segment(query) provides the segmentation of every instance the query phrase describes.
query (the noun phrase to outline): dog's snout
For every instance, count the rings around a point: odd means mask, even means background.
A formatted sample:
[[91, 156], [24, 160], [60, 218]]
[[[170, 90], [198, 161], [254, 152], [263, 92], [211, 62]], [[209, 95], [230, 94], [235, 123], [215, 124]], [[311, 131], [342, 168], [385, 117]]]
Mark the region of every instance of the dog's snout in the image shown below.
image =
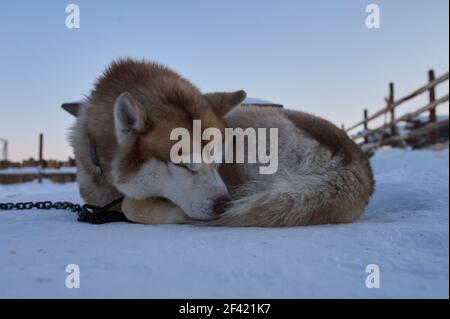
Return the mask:
[[231, 197], [227, 195], [223, 196], [222, 196], [216, 199], [213, 206], [213, 210], [214, 214], [219, 215], [224, 213], [227, 207], [227, 204], [231, 201]]

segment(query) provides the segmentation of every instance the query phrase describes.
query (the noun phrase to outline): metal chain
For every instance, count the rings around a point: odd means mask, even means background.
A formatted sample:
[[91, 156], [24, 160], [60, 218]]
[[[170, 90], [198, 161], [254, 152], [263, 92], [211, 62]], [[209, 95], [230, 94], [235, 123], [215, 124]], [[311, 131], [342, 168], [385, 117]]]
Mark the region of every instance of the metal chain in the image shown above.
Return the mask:
[[99, 224], [122, 221], [129, 221], [122, 212], [109, 210], [123, 201], [123, 196], [113, 201], [102, 207], [87, 204], [83, 205], [73, 203], [65, 201], [56, 201], [58, 202], [44, 201], [34, 202], [0, 203], [0, 211], [21, 210], [30, 210], [34, 208], [44, 210], [57, 209], [68, 210], [78, 215], [78, 221], [94, 224]]
[[43, 210], [58, 209], [70, 210], [70, 211], [75, 213], [79, 213], [84, 210], [81, 205], [65, 201], [59, 201], [55, 202], [47, 201], [40, 201], [38, 202], [28, 202], [6, 203], [0, 203], [0, 210], [6, 211], [7, 210], [30, 210], [34, 208]]

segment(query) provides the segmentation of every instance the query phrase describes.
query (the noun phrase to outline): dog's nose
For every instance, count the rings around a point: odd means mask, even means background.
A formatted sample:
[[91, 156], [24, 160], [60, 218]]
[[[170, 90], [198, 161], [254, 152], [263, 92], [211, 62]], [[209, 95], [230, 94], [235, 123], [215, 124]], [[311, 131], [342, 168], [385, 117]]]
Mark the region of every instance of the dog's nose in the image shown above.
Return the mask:
[[223, 196], [222, 196], [216, 199], [213, 206], [213, 210], [214, 214], [219, 215], [224, 213], [227, 207], [227, 204], [231, 201], [231, 197], [227, 195]]

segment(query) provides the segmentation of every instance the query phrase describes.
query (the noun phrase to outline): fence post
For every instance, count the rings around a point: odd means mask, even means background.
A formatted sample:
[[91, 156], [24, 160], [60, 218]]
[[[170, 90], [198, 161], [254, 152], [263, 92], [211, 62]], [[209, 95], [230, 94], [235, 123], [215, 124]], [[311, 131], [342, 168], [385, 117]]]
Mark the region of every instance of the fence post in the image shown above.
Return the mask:
[[[367, 123], [368, 115], [368, 110], [366, 109], [364, 109], [364, 122], [365, 120], [364, 125], [364, 132], [367, 133], [368, 129], [368, 121]], [[364, 138], [364, 143], [368, 143], [368, 135], [365, 135]]]
[[44, 164], [43, 161], [43, 135], [41, 132], [39, 135], [39, 157], [38, 176], [38, 182], [41, 183], [42, 183], [42, 176]]
[[[429, 115], [429, 123], [434, 123], [437, 121], [436, 108], [434, 108], [430, 110]], [[434, 86], [429, 89], [429, 102], [432, 103], [436, 100], [436, 91], [435, 86]], [[438, 132], [434, 129], [430, 134], [430, 142], [433, 144], [437, 143], [439, 138]], [[435, 75], [434, 70], [429, 70], [428, 74], [428, 78], [429, 82], [433, 82], [435, 79]]]
[[395, 122], [395, 110], [394, 103], [395, 99], [394, 84], [395, 83], [391, 82], [389, 84], [389, 92], [388, 107], [390, 111], [391, 121], [391, 136], [396, 136], [397, 134], [397, 130]]

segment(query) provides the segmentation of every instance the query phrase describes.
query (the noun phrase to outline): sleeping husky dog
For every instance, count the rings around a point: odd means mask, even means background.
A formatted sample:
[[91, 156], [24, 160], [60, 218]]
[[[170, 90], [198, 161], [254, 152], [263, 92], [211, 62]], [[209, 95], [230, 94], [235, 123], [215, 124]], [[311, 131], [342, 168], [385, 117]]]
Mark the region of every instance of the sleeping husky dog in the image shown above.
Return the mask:
[[[202, 94], [194, 85], [173, 71], [155, 63], [123, 59], [112, 63], [99, 79], [86, 101], [67, 108], [77, 119], [71, 134], [71, 141], [76, 159], [80, 192], [85, 202], [93, 205], [102, 206], [121, 196], [125, 197], [120, 209], [130, 221], [147, 224], [170, 223], [185, 223], [205, 225], [277, 227], [352, 222], [362, 214], [374, 189], [374, 182], [368, 158], [344, 132], [327, 121], [306, 113], [279, 108], [239, 106], [246, 96], [244, 91]], [[223, 132], [225, 128], [278, 128], [278, 168], [274, 174], [260, 174], [257, 163], [199, 163], [192, 166], [171, 162], [170, 152], [176, 141], [170, 138], [171, 132], [178, 127], [193, 132], [193, 120], [201, 120], [202, 129], [215, 128]]]

